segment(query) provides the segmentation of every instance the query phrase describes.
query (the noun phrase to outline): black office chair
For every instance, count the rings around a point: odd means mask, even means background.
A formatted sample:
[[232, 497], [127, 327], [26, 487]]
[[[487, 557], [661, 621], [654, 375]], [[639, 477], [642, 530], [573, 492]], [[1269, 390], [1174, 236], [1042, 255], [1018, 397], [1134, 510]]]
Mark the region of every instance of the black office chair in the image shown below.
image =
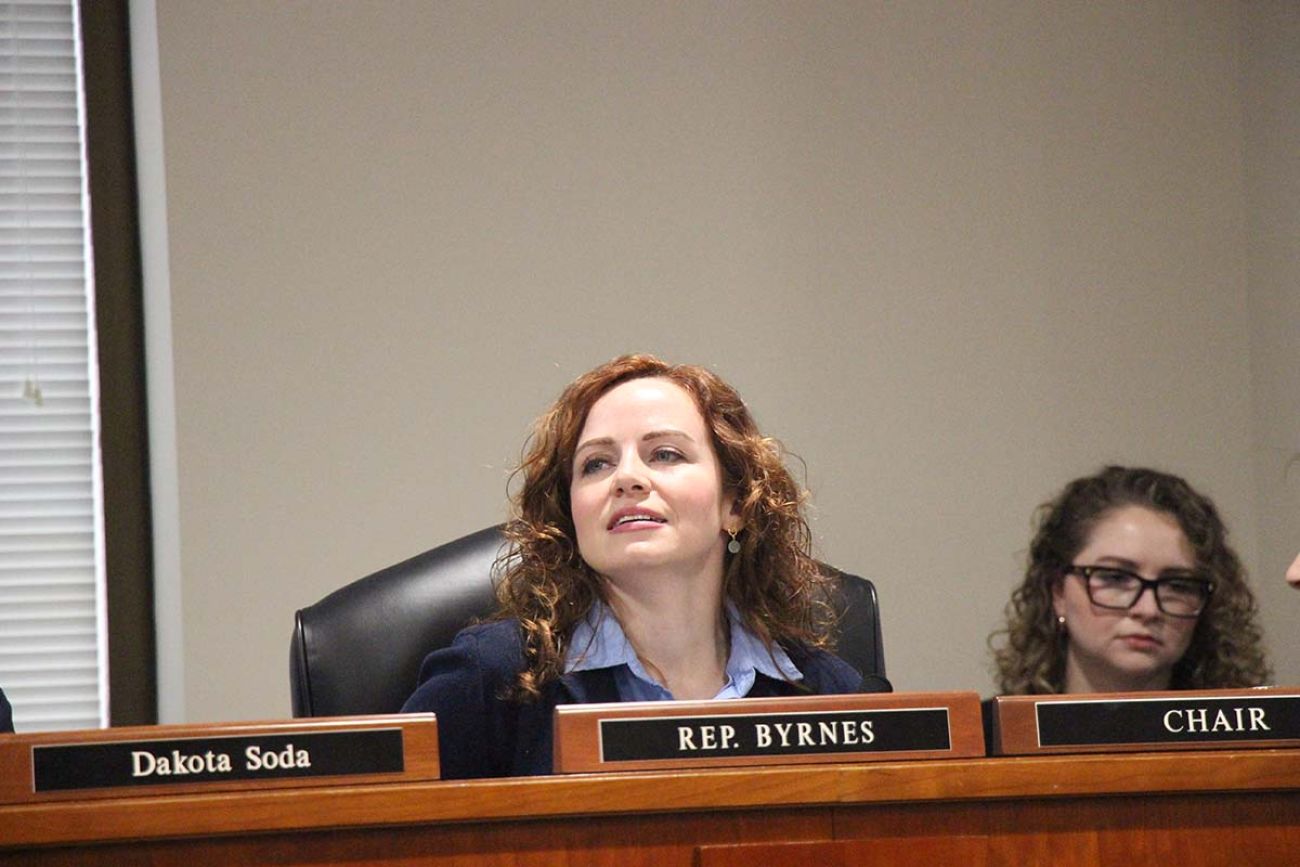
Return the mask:
[[[489, 616], [496, 605], [490, 569], [505, 543], [499, 526], [475, 532], [349, 584], [297, 613], [291, 645], [290, 676], [294, 717], [396, 713], [414, 689], [421, 662], [429, 652], [449, 645], [456, 633], [477, 618]], [[827, 568], [837, 579], [835, 605], [840, 614], [837, 653], [865, 676], [884, 675], [884, 659], [876, 592], [871, 581]]]

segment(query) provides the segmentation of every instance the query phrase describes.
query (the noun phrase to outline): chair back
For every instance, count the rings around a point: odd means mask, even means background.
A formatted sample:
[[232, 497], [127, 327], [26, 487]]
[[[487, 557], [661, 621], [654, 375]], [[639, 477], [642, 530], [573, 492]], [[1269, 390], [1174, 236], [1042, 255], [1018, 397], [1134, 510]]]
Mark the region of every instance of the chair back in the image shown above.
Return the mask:
[[[292, 707], [295, 718], [398, 712], [415, 687], [420, 665], [429, 652], [449, 645], [457, 632], [476, 619], [489, 616], [496, 608], [491, 568], [505, 545], [500, 525], [470, 534], [355, 581], [296, 613], [290, 656]], [[837, 580], [833, 602], [840, 615], [837, 654], [864, 674], [884, 676], [884, 659], [876, 592], [871, 581], [826, 567]]]

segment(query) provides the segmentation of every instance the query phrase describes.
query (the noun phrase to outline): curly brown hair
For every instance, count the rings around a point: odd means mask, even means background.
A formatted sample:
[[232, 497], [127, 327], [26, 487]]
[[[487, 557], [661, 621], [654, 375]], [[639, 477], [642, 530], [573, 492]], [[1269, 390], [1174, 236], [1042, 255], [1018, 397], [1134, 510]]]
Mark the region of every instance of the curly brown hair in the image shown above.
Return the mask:
[[575, 379], [534, 425], [513, 478], [521, 479], [505, 531], [509, 546], [498, 563], [498, 617], [517, 619], [522, 629], [526, 665], [517, 682], [518, 698], [537, 697], [542, 686], [562, 675], [567, 643], [573, 629], [603, 596], [603, 579], [581, 558], [571, 515], [570, 490], [574, 452], [588, 413], [598, 399], [617, 385], [640, 378], [663, 378], [681, 387], [692, 397], [707, 427], [721, 469], [723, 490], [733, 496], [741, 525], [739, 553], [725, 555], [723, 591], [750, 630], [767, 645], [791, 642], [828, 649], [834, 613], [827, 600], [828, 583], [811, 554], [811, 534], [802, 511], [806, 495], [785, 467], [783, 446], [762, 434], [737, 391], [708, 369], [693, 365], [672, 365], [650, 355], [624, 355]]
[[1151, 469], [1107, 466], [1100, 473], [1071, 481], [1059, 495], [1036, 510], [1037, 530], [1030, 546], [1026, 576], [1006, 606], [1006, 625], [991, 636], [1000, 694], [1055, 694], [1064, 691], [1067, 634], [1057, 626], [1051, 595], [1100, 520], [1114, 509], [1135, 504], [1170, 516], [1176, 520], [1194, 551], [1197, 569], [1214, 583], [1214, 593], [1198, 620], [1189, 647], [1172, 671], [1170, 689], [1254, 687], [1267, 681], [1271, 674], [1263, 651], [1256, 602], [1239, 559], [1227, 541], [1228, 532], [1214, 504], [1179, 477]]

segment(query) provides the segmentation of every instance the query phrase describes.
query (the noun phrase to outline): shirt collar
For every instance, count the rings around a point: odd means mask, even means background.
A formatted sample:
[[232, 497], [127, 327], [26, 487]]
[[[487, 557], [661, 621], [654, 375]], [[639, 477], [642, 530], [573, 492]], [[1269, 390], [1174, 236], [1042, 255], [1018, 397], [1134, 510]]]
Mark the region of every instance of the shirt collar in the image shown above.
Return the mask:
[[[584, 619], [576, 625], [571, 636], [565, 660], [565, 673], [599, 669], [626, 665], [636, 677], [650, 683], [656, 682], [645, 670], [613, 613], [605, 603], [597, 600]], [[756, 672], [777, 680], [798, 681], [803, 679], [803, 675], [780, 646], [774, 644], [770, 654], [760, 639], [745, 626], [729, 601], [727, 607], [731, 644], [731, 649], [726, 669], [728, 683], [718, 697], [744, 697], [754, 683]]]
[[576, 625], [571, 635], [565, 658], [565, 673], [613, 667], [622, 664], [640, 663], [613, 613], [604, 602], [597, 600], [588, 612], [585, 618]]

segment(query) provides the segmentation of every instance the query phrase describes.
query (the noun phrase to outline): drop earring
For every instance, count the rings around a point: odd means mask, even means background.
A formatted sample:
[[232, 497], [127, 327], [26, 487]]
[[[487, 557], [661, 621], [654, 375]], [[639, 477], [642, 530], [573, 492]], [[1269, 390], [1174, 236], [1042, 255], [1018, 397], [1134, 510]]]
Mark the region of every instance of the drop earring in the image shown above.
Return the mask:
[[738, 530], [729, 529], [726, 531], [730, 536], [730, 540], [727, 544], [727, 551], [732, 554], [738, 554], [741, 550], [741, 543], [737, 540]]

